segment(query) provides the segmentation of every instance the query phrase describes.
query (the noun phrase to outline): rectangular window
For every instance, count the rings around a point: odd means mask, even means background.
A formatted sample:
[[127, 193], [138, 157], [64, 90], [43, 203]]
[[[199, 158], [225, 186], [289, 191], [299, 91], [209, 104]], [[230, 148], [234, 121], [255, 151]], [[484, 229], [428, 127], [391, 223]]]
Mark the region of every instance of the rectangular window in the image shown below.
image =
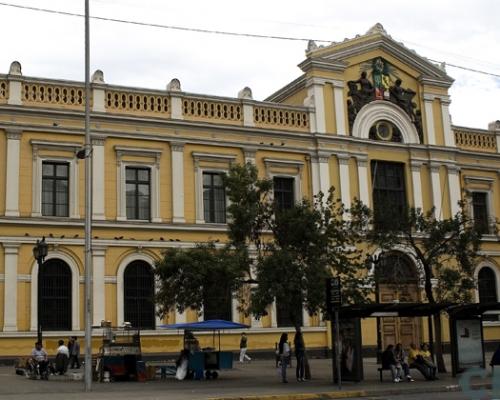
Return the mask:
[[294, 194], [295, 179], [286, 177], [273, 177], [273, 184], [274, 200], [276, 205], [278, 209], [288, 209], [292, 208], [295, 202], [295, 192]]
[[477, 229], [483, 234], [489, 234], [489, 226], [488, 203], [488, 194], [484, 192], [472, 192], [472, 203], [473, 211], [474, 223]]
[[69, 217], [69, 163], [53, 162], [42, 162], [42, 215], [48, 216]]
[[142, 220], [149, 220], [150, 218], [150, 168], [132, 167], [126, 167], [126, 209], [127, 219]]
[[203, 172], [203, 196], [204, 218], [205, 222], [212, 223], [226, 223], [226, 198], [225, 189], [223, 183], [222, 173], [207, 172]]
[[404, 164], [390, 162], [372, 161], [371, 166], [373, 193], [373, 203], [375, 224], [377, 229], [393, 229], [397, 227], [407, 211], [406, 195], [404, 175]]

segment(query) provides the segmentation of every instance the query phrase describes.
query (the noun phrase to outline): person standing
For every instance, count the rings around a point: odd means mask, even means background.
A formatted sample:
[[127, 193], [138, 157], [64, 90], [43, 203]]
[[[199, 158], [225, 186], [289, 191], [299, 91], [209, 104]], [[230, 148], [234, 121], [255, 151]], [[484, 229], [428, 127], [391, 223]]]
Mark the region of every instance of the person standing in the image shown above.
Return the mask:
[[56, 359], [56, 372], [60, 375], [64, 375], [66, 372], [68, 367], [69, 361], [69, 351], [67, 346], [65, 345], [63, 340], [59, 340], [58, 343], [59, 347], [57, 348]]
[[295, 353], [297, 361], [296, 370], [296, 377], [297, 381], [305, 381], [305, 345], [302, 333], [300, 329], [296, 333], [294, 339], [294, 343]]
[[70, 339], [72, 339], [70, 355], [70, 369], [74, 369], [76, 364], [76, 369], [80, 368], [79, 356], [80, 358], [80, 344], [76, 336], [74, 336]]
[[248, 339], [245, 332], [244, 331], [241, 335], [240, 344], [240, 353], [239, 362], [242, 363], [246, 360], [251, 361], [251, 357], [250, 357], [245, 353], [247, 353]]
[[286, 374], [287, 372], [287, 367], [290, 354], [290, 347], [288, 343], [288, 333], [283, 333], [280, 338], [278, 348], [278, 352], [280, 360], [281, 366], [281, 377], [283, 383], [288, 383]]

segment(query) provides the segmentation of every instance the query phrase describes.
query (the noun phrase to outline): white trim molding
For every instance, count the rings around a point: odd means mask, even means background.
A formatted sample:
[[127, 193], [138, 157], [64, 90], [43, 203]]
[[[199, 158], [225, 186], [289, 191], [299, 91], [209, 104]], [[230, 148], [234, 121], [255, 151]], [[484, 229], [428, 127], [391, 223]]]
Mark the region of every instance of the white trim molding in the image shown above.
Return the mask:
[[105, 150], [105, 138], [92, 138], [92, 165], [94, 173], [93, 174], [93, 195], [92, 218], [95, 220], [105, 220]]
[[[127, 221], [126, 208], [126, 167], [144, 167], [150, 169], [150, 222], [162, 222], [160, 215], [160, 192], [159, 188], [160, 178], [160, 161], [162, 149], [128, 147], [122, 146], [115, 146], [117, 169], [117, 220], [122, 221]], [[152, 162], [146, 162], [124, 161], [123, 156], [131, 156], [148, 157], [152, 158]]]
[[184, 192], [184, 148], [185, 144], [182, 142], [170, 142], [171, 152], [172, 189], [172, 210], [173, 214], [172, 221], [174, 223], [185, 223], [185, 216], [184, 203], [185, 199]]
[[[62, 162], [67, 162], [69, 166], [69, 213], [68, 217], [78, 219], [80, 218], [79, 209], [79, 164], [76, 154], [81, 148], [83, 144], [77, 143], [31, 140], [32, 150], [33, 169], [32, 176], [32, 217], [42, 217], [42, 172], [43, 162], [47, 161]], [[40, 154], [40, 150], [65, 151], [73, 153], [70, 157], [66, 156], [53, 156]]]
[[338, 160], [339, 168], [340, 184], [340, 188], [341, 200], [345, 207], [349, 209], [351, 206], [350, 181], [349, 169], [349, 165], [350, 155], [345, 153], [336, 154]]
[[[71, 271], [72, 277], [71, 289], [72, 297], [72, 331], [80, 330], [80, 272], [77, 261], [71, 256], [59, 250], [54, 249], [50, 251], [45, 260], [45, 262], [54, 259], [58, 259], [63, 261], [67, 264]], [[31, 271], [31, 331], [37, 331], [38, 321], [38, 312], [37, 303], [38, 289], [37, 285], [38, 279], [38, 265], [36, 261], [32, 264]]]
[[423, 162], [416, 161], [412, 160], [410, 164], [412, 178], [414, 203], [414, 208], [423, 210], [423, 199], [422, 192], [421, 173], [421, 169]]
[[93, 288], [93, 326], [100, 326], [102, 320], [106, 320], [105, 313], [106, 304], [105, 293], [105, 263], [106, 247], [93, 246], [92, 251]]
[[398, 106], [390, 102], [381, 100], [376, 100], [364, 106], [357, 115], [352, 130], [352, 135], [359, 138], [368, 139], [370, 129], [377, 121], [384, 120], [391, 122], [398, 128], [401, 133], [404, 144], [420, 144], [419, 136], [415, 126], [411, 121], [408, 115]]
[[9, 244], [3, 243], [4, 251], [4, 311], [3, 332], [13, 332], [17, 331], [17, 316], [18, 294], [17, 286], [18, 282], [18, 262], [19, 244]]
[[[117, 271], [116, 281], [117, 287], [116, 293], [117, 317], [117, 326], [123, 326], [124, 322], [124, 312], [125, 314], [124, 305], [124, 273], [127, 266], [131, 263], [135, 261], [143, 261], [150, 265], [151, 268], [154, 269], [156, 260], [150, 255], [146, 253], [142, 252], [135, 252], [127, 256], [121, 261]], [[156, 327], [161, 324], [161, 320], [157, 315], [155, 323]]]
[[6, 181], [5, 185], [8, 190], [5, 190], [5, 216], [18, 217], [19, 215], [19, 194], [20, 164], [20, 145], [22, 133], [22, 130], [14, 128], [6, 129], [7, 146], [6, 147]]
[[479, 298], [478, 277], [479, 273], [481, 269], [485, 268], [489, 268], [494, 272], [495, 278], [497, 301], [500, 299], [500, 272], [495, 264], [487, 260], [482, 260], [476, 267], [474, 271], [474, 279], [476, 283], [476, 286], [474, 291], [475, 297], [476, 302], [479, 303]]
[[[208, 153], [192, 152], [191, 154], [194, 161], [195, 181], [195, 196], [196, 218], [196, 224], [202, 224], [206, 222], [204, 216], [203, 187], [203, 174], [206, 172], [212, 172], [224, 174], [228, 172], [230, 167], [236, 160], [236, 155], [230, 154], [216, 154]], [[226, 207], [227, 205], [227, 198], [226, 200]]]
[[[266, 175], [269, 179], [274, 179], [275, 177], [290, 178], [294, 178], [294, 196], [295, 202], [299, 202], [303, 199], [302, 180], [302, 174], [304, 166], [304, 162], [299, 160], [291, 160], [268, 158], [263, 158], [265, 167]], [[278, 169], [284, 169], [288, 169], [292, 172], [282, 172]]]

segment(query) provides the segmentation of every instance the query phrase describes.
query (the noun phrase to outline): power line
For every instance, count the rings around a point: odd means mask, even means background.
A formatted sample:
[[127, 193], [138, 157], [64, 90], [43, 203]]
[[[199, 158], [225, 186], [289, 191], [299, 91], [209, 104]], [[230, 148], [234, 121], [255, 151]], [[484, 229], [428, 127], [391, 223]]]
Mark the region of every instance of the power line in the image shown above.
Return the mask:
[[[182, 31], [191, 32], [213, 34], [240, 37], [246, 37], [264, 39], [284, 40], [293, 41], [302, 41], [306, 42], [310, 40], [321, 43], [332, 43], [331, 40], [291, 37], [271, 35], [265, 35], [215, 30], [204, 29], [200, 28], [193, 28], [181, 26], [159, 24], [113, 18], [94, 16], [90, 16], [90, 18], [96, 20], [141, 26]], [[0, 6], [4, 6], [9, 7], [33, 11], [59, 15], [75, 17], [84, 17], [84, 14], [63, 11], [8, 3], [4, 2], [0, 2]], [[444, 63], [448, 66], [497, 78], [500, 78], [500, 74], [493, 73], [449, 63]], [[442, 61], [427, 59], [430, 61], [442, 64]]]
[[[193, 28], [180, 26], [141, 22], [137, 21], [95, 16], [90, 16], [91, 19], [112, 22], [159, 28], [192, 32], [225, 35], [230, 36], [245, 37], [280, 40], [297, 41], [303, 41], [307, 42], [311, 40], [322, 43], [331, 43], [330, 40], [304, 38], [288, 37], [283, 36], [267, 35], [254, 34], [204, 29], [200, 28]], [[82, 14], [56, 10], [36, 7], [19, 5], [10, 3], [0, 2], [0, 5], [3, 6], [41, 12], [76, 17], [83, 17], [85, 16]]]

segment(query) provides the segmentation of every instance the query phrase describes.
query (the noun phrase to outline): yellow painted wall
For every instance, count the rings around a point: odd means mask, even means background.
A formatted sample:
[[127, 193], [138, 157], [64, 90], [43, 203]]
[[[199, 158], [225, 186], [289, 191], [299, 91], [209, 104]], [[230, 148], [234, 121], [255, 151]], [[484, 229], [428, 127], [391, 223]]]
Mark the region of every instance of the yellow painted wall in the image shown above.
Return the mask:
[[[0, 167], [2, 172], [0, 174], [0, 187], [5, 187], [6, 183], [6, 176], [7, 170], [6, 166], [7, 152], [7, 148], [6, 144], [7, 142], [6, 135], [5, 131], [0, 130]], [[0, 196], [0, 215], [4, 215], [5, 211], [5, 196]]]
[[[331, 84], [327, 83], [324, 87], [324, 96], [325, 118], [325, 125], [327, 133], [333, 133], [337, 134], [337, 123], [336, 119], [337, 117], [335, 113], [335, 107], [334, 90]], [[342, 118], [342, 116], [339, 117]]]
[[436, 142], [437, 145], [444, 146], [445, 143], [444, 138], [444, 133], [441, 106], [440, 100], [436, 98], [433, 102], [432, 105], [434, 119], [434, 123]]

